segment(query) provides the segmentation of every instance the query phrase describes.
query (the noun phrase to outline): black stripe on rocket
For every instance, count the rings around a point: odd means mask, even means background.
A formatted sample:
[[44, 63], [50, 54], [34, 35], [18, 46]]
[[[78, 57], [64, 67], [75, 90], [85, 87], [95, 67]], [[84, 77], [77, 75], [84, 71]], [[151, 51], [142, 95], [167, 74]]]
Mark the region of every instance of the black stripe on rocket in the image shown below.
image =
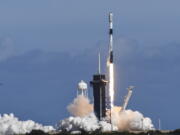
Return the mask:
[[[113, 50], [110, 50], [110, 63], [113, 63]], [[109, 29], [109, 35], [112, 36], [113, 34], [113, 29], [111, 29], [113, 28]], [[111, 49], [112, 49], [112, 48], [111, 47]]]
[[114, 34], [113, 33], [113, 29], [110, 29], [109, 32], [110, 35]]

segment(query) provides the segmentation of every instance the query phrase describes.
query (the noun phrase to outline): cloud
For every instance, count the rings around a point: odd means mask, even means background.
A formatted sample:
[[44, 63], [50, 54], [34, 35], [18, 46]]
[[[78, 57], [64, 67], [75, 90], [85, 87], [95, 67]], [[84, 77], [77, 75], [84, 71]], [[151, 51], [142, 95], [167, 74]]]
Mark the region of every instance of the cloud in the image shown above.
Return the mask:
[[6, 59], [10, 57], [14, 54], [14, 50], [13, 43], [12, 39], [8, 37], [4, 37], [6, 38], [0, 38], [0, 61], [6, 60]]
[[[157, 64], [157, 62], [169, 64], [169, 61], [172, 65], [175, 61], [177, 62], [180, 57], [180, 43], [176, 42], [171, 42], [166, 44], [160, 45], [148, 45], [140, 43], [138, 41], [122, 37], [118, 38], [120, 39], [115, 40], [114, 46], [116, 59], [119, 61], [127, 63], [135, 61], [144, 64], [143, 62], [147, 63], [149, 62], [153, 62], [153, 64]], [[167, 62], [168, 60], [168, 63]]]

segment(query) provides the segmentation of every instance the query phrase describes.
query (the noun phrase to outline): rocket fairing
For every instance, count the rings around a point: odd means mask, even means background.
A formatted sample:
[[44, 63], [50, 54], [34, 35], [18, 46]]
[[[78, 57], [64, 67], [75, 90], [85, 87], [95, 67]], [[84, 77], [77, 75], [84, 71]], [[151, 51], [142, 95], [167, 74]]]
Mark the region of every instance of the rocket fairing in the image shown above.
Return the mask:
[[112, 63], [113, 63], [113, 15], [111, 12], [109, 15], [109, 40], [110, 38], [109, 45], [109, 62]]

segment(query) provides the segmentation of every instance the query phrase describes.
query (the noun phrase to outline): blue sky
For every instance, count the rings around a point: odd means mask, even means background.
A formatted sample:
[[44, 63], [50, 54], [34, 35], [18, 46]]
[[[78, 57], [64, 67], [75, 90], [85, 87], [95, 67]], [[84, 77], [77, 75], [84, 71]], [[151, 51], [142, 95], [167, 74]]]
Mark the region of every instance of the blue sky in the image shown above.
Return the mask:
[[[70, 103], [76, 94], [77, 83], [82, 79], [88, 82], [92, 79], [92, 74], [97, 71], [97, 52], [101, 50], [104, 63], [108, 44], [108, 27], [107, 16], [110, 11], [114, 13], [114, 40], [116, 72], [116, 105], [122, 104], [122, 99], [126, 92], [125, 88], [129, 85], [135, 85], [136, 89], [130, 102], [129, 108], [141, 111], [144, 115], [152, 118], [154, 124], [157, 126], [158, 118], [162, 119], [162, 129], [172, 129], [179, 128], [180, 122], [179, 96], [180, 64], [179, 60], [180, 56], [180, 41], [179, 37], [180, 33], [180, 22], [179, 7], [180, 1], [176, 0], [171, 1], [167, 0], [155, 0], [147, 1], [141, 0], [131, 1], [101, 0], [97, 1], [93, 0], [89, 1], [79, 0], [75, 1], [65, 0], [35, 0], [27, 1], [19, 0], [13, 1], [8, 0], [0, 2], [0, 81], [4, 83], [0, 88], [0, 100], [1, 114], [14, 112], [13, 113], [23, 120], [30, 119], [46, 124], [54, 124], [59, 120], [69, 115], [66, 110], [66, 106]], [[92, 91], [89, 87], [90, 96], [92, 96]], [[105, 62], [103, 67], [105, 70]]]

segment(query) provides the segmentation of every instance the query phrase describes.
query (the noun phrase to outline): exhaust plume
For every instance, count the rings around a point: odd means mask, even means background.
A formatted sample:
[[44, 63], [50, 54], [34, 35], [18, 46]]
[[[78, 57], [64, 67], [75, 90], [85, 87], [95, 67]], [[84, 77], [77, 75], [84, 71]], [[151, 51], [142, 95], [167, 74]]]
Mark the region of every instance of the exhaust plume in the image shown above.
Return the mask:
[[154, 128], [154, 127], [150, 118], [146, 117], [145, 117], [139, 112], [138, 111], [126, 110], [121, 111], [122, 108], [117, 106], [116, 106], [112, 108], [112, 124], [116, 126], [117, 126], [118, 130], [121, 131], [137, 131], [141, 130], [139, 131], [146, 130], [153, 130]]
[[89, 99], [81, 95], [74, 99], [73, 103], [68, 106], [68, 110], [73, 116], [70, 117], [66, 119], [60, 121], [57, 125], [57, 130], [63, 131], [61, 130], [63, 130], [71, 132], [77, 131], [81, 131], [83, 130], [88, 132], [90, 131], [101, 130], [102, 132], [107, 131], [111, 131], [113, 126], [113, 131], [137, 131], [150, 130], [154, 130], [154, 127], [150, 118], [142, 116], [144, 115], [137, 111], [127, 110], [123, 110], [122, 112], [122, 107], [118, 106], [114, 106], [111, 110], [111, 119], [112, 125], [111, 124], [107, 122], [110, 118], [110, 109], [107, 113], [107, 117], [103, 120], [99, 121], [98, 120], [92, 111], [93, 111], [93, 105], [89, 103]]
[[108, 93], [109, 102], [108, 100], [109, 103], [109, 106], [107, 107], [112, 108], [114, 107], [114, 64], [112, 63], [107, 62], [108, 64], [107, 63], [108, 71], [108, 76], [109, 80], [108, 87], [108, 92], [107, 90]]
[[78, 95], [77, 98], [74, 99], [73, 103], [70, 104], [67, 108], [67, 109], [70, 113], [71, 114], [76, 117], [82, 117], [86, 116], [91, 113], [93, 112], [93, 105], [91, 104], [90, 103], [89, 99], [87, 97], [80, 95]]

